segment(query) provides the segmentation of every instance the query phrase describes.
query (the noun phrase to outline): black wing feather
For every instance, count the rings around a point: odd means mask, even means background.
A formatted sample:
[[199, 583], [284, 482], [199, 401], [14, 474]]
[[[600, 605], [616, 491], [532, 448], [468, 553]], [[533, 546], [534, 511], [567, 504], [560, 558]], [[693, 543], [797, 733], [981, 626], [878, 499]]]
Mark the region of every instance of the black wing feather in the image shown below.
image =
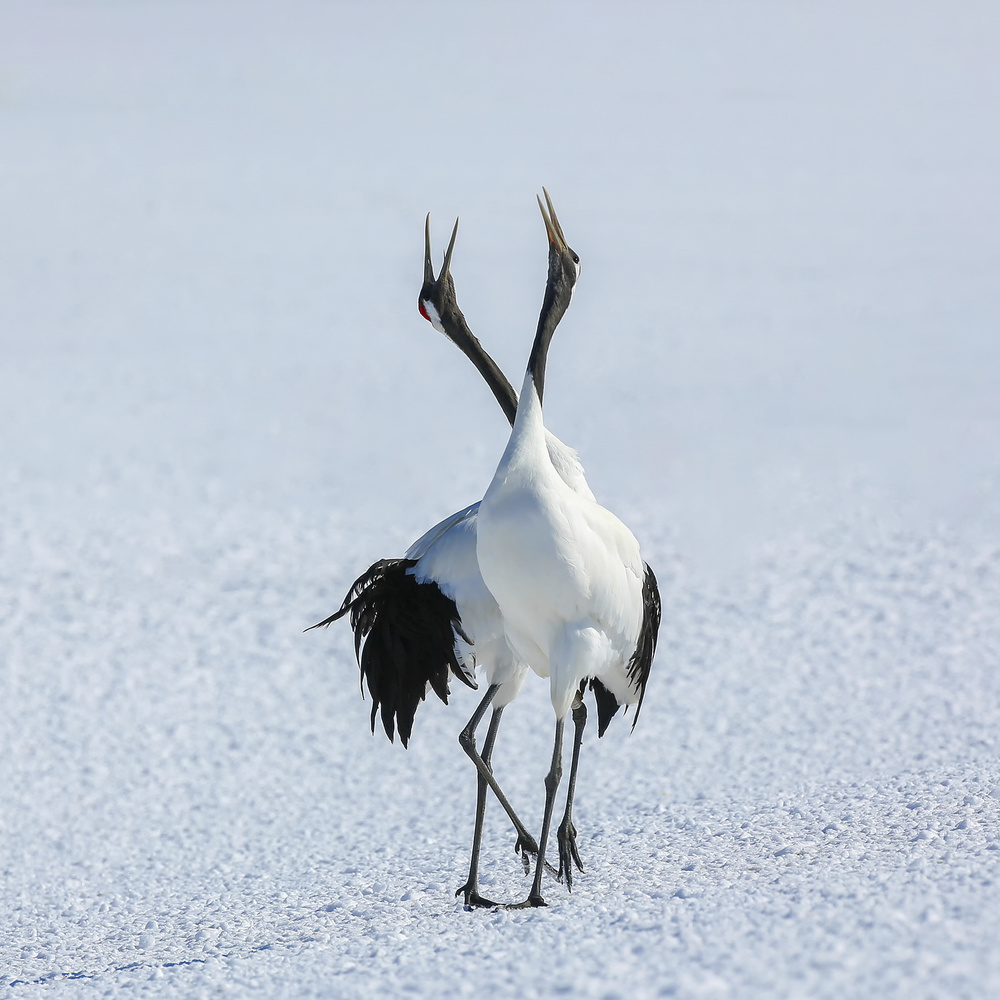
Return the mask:
[[404, 748], [408, 744], [417, 707], [430, 686], [446, 705], [449, 694], [449, 671], [470, 684], [459, 665], [455, 650], [456, 636], [466, 639], [456, 605], [433, 581], [418, 582], [410, 571], [416, 564], [415, 560], [395, 559], [376, 562], [353, 583], [338, 612], [311, 628], [329, 625], [349, 612], [361, 674], [372, 697], [371, 727], [374, 732], [376, 718], [380, 713], [384, 729], [391, 742], [397, 729]]

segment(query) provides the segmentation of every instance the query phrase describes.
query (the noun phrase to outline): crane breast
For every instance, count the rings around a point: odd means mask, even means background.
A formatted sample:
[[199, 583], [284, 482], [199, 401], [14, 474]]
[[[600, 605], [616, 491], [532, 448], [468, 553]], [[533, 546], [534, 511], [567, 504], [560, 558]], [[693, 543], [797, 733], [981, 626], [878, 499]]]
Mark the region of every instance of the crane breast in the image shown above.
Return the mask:
[[576, 494], [560, 480], [559, 485], [535, 479], [518, 484], [513, 473], [494, 491], [492, 487], [480, 510], [479, 563], [485, 581], [500, 607], [508, 636], [516, 650], [541, 676], [549, 676], [551, 655], [567, 629], [593, 629], [603, 640], [589, 644], [591, 649], [604, 648], [604, 653], [587, 658], [595, 675], [602, 676], [615, 669], [623, 672], [641, 628], [643, 566], [635, 536], [612, 514], [595, 502]]

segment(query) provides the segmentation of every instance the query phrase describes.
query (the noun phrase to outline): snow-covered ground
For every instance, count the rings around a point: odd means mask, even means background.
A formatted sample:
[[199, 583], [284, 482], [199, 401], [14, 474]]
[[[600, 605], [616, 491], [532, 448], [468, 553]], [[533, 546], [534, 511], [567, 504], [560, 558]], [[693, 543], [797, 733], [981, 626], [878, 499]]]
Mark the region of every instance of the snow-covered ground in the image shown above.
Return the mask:
[[[1000, 995], [1000, 519], [1000, 8], [991, 3], [33, 3], [4, 0], [0, 17], [0, 982], [10, 996], [210, 996], [989, 997]], [[301, 633], [333, 609], [356, 574], [482, 493], [507, 436], [504, 418], [468, 363], [416, 314], [426, 211], [440, 251], [456, 213], [463, 219], [453, 271], [470, 324], [518, 384], [545, 280], [545, 237], [533, 196], [545, 183], [585, 267], [574, 303], [552, 346], [546, 411], [553, 430], [579, 449], [597, 496], [631, 523], [661, 581], [665, 627], [641, 721], [586, 739], [576, 815], [585, 867], [571, 894], [550, 883], [547, 910], [466, 913], [452, 894], [466, 876], [476, 779], [455, 738], [478, 697], [463, 688], [420, 709], [409, 752], [369, 734], [348, 628]], [[501, 730], [496, 771], [530, 826], [538, 827], [552, 727], [546, 684], [530, 680]], [[509, 900], [526, 893], [508, 825], [494, 804], [487, 818], [484, 891]]]

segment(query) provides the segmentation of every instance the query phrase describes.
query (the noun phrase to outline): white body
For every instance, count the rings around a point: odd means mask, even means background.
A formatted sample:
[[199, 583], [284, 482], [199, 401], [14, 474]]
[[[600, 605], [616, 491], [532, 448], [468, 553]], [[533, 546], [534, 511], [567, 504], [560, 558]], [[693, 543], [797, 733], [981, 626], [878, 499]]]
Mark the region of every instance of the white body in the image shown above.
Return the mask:
[[644, 566], [635, 537], [621, 521], [595, 501], [588, 488], [586, 495], [569, 486], [550, 458], [539, 400], [529, 373], [525, 378], [514, 428], [492, 482], [478, 508], [477, 553], [480, 573], [499, 609], [506, 639], [517, 656], [541, 676], [549, 676], [552, 704], [558, 719], [566, 716], [582, 680], [596, 676], [622, 704], [636, 704], [640, 694], [627, 677], [627, 665], [636, 647], [642, 623]]
[[[477, 549], [477, 528], [480, 503], [476, 503], [450, 516], [429, 530], [409, 548], [405, 558], [418, 560], [411, 572], [419, 582], [433, 581], [457, 605], [464, 631], [472, 642], [472, 647], [459, 638], [455, 646], [459, 661], [469, 678], [474, 679], [476, 665], [484, 667], [487, 683], [502, 685], [494, 701], [494, 707], [503, 707], [517, 696], [527, 673], [527, 661], [514, 652], [506, 636], [500, 608], [484, 581], [479, 568]], [[581, 464], [575, 452], [546, 431], [545, 446], [551, 466], [566, 488], [577, 495], [593, 499]]]

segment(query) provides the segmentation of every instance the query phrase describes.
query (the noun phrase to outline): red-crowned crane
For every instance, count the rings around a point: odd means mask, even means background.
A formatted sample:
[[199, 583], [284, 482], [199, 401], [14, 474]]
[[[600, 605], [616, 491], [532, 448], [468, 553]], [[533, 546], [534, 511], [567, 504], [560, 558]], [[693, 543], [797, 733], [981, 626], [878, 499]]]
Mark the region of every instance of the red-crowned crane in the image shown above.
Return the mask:
[[[518, 657], [540, 676], [550, 678], [550, 696], [556, 719], [552, 759], [545, 781], [545, 803], [534, 878], [528, 898], [519, 906], [543, 906], [541, 885], [556, 790], [561, 778], [564, 719], [580, 703], [587, 684], [600, 686], [616, 704], [635, 705], [637, 719], [648, 679], [660, 622], [660, 599], [654, 574], [641, 557], [637, 540], [624, 524], [594, 499], [568, 486], [551, 460], [542, 411], [546, 360], [552, 336], [570, 301], [579, 272], [579, 257], [568, 247], [546, 191], [547, 210], [538, 199], [549, 241], [549, 269], [546, 291], [509, 441], [479, 508], [477, 523], [477, 555], [481, 576], [500, 609], [506, 639]], [[564, 815], [557, 834], [561, 871], [578, 861], [572, 810], [577, 744]]]

